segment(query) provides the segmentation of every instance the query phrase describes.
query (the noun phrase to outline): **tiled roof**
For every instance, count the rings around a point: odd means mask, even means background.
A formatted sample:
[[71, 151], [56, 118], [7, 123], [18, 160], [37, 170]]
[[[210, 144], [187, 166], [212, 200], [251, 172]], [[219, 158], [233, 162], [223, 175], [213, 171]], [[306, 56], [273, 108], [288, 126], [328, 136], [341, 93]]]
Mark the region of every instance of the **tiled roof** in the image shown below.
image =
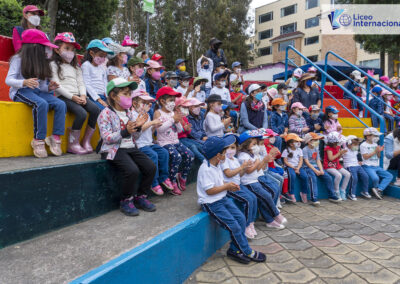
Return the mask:
[[287, 34], [280, 35], [270, 40], [270, 42], [278, 42], [284, 40], [293, 38], [302, 37], [304, 36], [304, 33], [300, 31], [296, 31], [296, 32], [287, 33]]

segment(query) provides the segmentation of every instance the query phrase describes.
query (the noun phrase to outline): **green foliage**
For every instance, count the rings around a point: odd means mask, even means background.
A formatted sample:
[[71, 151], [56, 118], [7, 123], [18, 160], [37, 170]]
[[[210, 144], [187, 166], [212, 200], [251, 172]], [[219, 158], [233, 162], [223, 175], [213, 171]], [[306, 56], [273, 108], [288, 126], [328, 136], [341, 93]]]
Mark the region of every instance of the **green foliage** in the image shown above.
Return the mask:
[[22, 16], [22, 7], [20, 3], [16, 0], [0, 0], [0, 33], [1, 35], [12, 36], [12, 30], [14, 26], [20, 25], [21, 20]]

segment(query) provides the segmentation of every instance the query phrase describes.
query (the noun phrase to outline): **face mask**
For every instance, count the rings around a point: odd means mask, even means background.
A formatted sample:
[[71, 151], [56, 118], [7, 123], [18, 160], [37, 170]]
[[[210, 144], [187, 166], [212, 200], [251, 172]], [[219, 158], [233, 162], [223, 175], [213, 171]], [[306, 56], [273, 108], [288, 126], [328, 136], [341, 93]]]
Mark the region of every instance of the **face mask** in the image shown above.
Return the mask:
[[141, 77], [142, 76], [144, 72], [144, 68], [138, 68], [140, 69], [135, 69], [135, 74], [139, 77]]
[[259, 154], [260, 150], [260, 149], [258, 145], [255, 145], [251, 147], [251, 150], [254, 155], [255, 155]]
[[256, 100], [259, 101], [262, 99], [263, 95], [263, 94], [264, 93], [260, 92], [256, 94], [255, 97]]
[[298, 78], [296, 77], [292, 77], [292, 80], [295, 82], [299, 81], [298, 80]]
[[174, 79], [171, 79], [169, 84], [174, 87], [178, 84], [178, 81]]
[[219, 113], [221, 112], [222, 108], [223, 107], [219, 105], [215, 105], [213, 108], [214, 112]]
[[172, 111], [174, 110], [175, 106], [175, 102], [173, 101], [169, 102], [165, 105], [165, 107], [166, 109], [171, 112]]
[[192, 109], [192, 113], [196, 115], [199, 115], [201, 110], [200, 107], [196, 107]]
[[129, 97], [124, 96], [120, 96], [119, 104], [121, 107], [121, 108], [125, 109], [129, 109], [132, 105], [132, 99]]
[[389, 100], [389, 101], [393, 99], [393, 97], [391, 96], [387, 96], [387, 100]]
[[97, 65], [101, 65], [105, 62], [106, 58], [104, 57], [95, 56], [93, 59], [93, 62]]
[[236, 73], [240, 73], [241, 71], [240, 67], [239, 69], [238, 67], [236, 70]]
[[319, 146], [319, 141], [316, 141], [312, 142], [313, 147], [316, 148]]
[[379, 137], [373, 137], [372, 140], [373, 143], [378, 143], [379, 141]]
[[28, 20], [32, 25], [36, 27], [40, 25], [41, 18], [39, 18], [41, 17], [37, 15], [33, 15], [29, 17]]
[[236, 150], [234, 149], [227, 149], [226, 152], [226, 157], [230, 159], [232, 159], [236, 153]]
[[46, 46], [45, 48], [45, 52], [47, 59], [50, 59], [52, 57], [53, 53], [53, 52], [52, 48]]
[[207, 69], [205, 70], [209, 69], [209, 64], [205, 64], [204, 66], [203, 64], [203, 69]]
[[186, 71], [186, 66], [179, 66], [179, 70], [183, 72]]
[[266, 156], [268, 154], [264, 145], [258, 145], [258, 146], [260, 150], [259, 154], [263, 156]]
[[286, 106], [285, 105], [283, 106], [279, 106], [279, 109], [282, 111], [286, 111]]
[[276, 142], [276, 138], [274, 137], [273, 137], [269, 138], [269, 140], [270, 144], [274, 144]]
[[156, 71], [152, 73], [151, 76], [154, 80], [159, 80], [161, 76], [160, 71]]
[[319, 115], [320, 114], [311, 114], [311, 118], [314, 120], [318, 119]]
[[186, 108], [181, 107], [180, 110], [183, 116], [185, 116], [189, 115], [189, 110]]
[[75, 57], [75, 53], [72, 51], [64, 51], [60, 53], [60, 55], [64, 61], [65, 60], [68, 63], [70, 63], [73, 59]]
[[187, 87], [189, 86], [189, 81], [184, 81], [180, 84], [182, 84], [182, 86]]
[[234, 92], [238, 93], [239, 91], [240, 93], [241, 88], [239, 87], [240, 88], [235, 87], [234, 90]]
[[123, 55], [122, 56], [122, 64], [125, 65], [126, 64], [128, 60], [128, 56], [125, 54]]
[[297, 149], [301, 147], [301, 143], [299, 142], [295, 142], [294, 145], [295, 148]]
[[357, 152], [359, 150], [359, 146], [353, 146], [352, 145], [351, 150]]
[[330, 116], [332, 117], [330, 118], [334, 119], [338, 119], [338, 115], [336, 114], [334, 114]]
[[224, 88], [226, 84], [226, 82], [224, 81], [220, 81], [220, 84], [221, 88]]
[[312, 86], [312, 80], [307, 80], [306, 83], [307, 86], [310, 87]]
[[296, 115], [300, 117], [302, 116], [303, 112], [302, 110], [298, 110], [297, 112], [296, 110]]

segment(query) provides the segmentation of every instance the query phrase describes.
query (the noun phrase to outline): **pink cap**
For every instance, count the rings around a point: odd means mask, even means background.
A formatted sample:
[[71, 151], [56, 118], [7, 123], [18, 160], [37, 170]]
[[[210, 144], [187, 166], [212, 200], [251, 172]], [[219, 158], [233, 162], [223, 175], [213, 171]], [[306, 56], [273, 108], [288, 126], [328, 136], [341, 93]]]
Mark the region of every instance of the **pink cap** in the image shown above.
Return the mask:
[[291, 105], [291, 109], [296, 108], [305, 109], [304, 105], [300, 102], [296, 102]]
[[38, 8], [37, 6], [33, 5], [29, 5], [25, 6], [23, 10], [23, 14], [26, 14], [28, 12], [37, 12], [35, 11], [39, 12], [40, 17], [41, 16], [44, 16], [44, 11]]
[[81, 49], [81, 47], [76, 41], [73, 34], [70, 32], [66, 32], [62, 33], [58, 33], [54, 40], [55, 41], [60, 40], [66, 43], [70, 43], [73, 44], [76, 49]]
[[383, 89], [381, 93], [381, 96], [387, 95], [391, 95], [393, 94], [389, 91], [385, 89]]
[[53, 48], [58, 48], [58, 46], [51, 43], [44, 32], [41, 31], [36, 29], [26, 29], [22, 34], [22, 44], [29, 43], [36, 43], [47, 46]]
[[278, 93], [277, 89], [273, 88], [268, 88], [267, 92], [273, 99], [277, 97], [276, 96], [278, 95]]
[[149, 60], [150, 61], [147, 61], [148, 66], [149, 64], [149, 68], [153, 68], [156, 69], [158, 68], [165, 69], [165, 67], [161, 66], [158, 62], [153, 60]]
[[270, 129], [265, 129], [263, 136], [268, 137], [273, 136], [277, 136], [280, 134], [278, 134], [272, 130]]
[[140, 46], [137, 43], [130, 39], [130, 38], [127, 34], [124, 38], [124, 39], [121, 45], [124, 46], [131, 46], [135, 47]]
[[138, 90], [132, 91], [131, 98], [139, 97], [144, 100], [149, 101], [155, 101], [155, 99], [150, 96], [149, 95], [145, 90], [141, 89], [136, 89]]
[[192, 106], [191, 101], [190, 99], [186, 99], [186, 97], [182, 96], [183, 97], [178, 97], [175, 101], [175, 106], [178, 107], [178, 106], [187, 107]]
[[203, 102], [202, 102], [195, 98], [190, 98], [189, 101], [190, 99], [191, 106], [204, 106], [207, 105]]
[[390, 80], [388, 76], [381, 76], [380, 79], [382, 81], [386, 84], [390, 84]]

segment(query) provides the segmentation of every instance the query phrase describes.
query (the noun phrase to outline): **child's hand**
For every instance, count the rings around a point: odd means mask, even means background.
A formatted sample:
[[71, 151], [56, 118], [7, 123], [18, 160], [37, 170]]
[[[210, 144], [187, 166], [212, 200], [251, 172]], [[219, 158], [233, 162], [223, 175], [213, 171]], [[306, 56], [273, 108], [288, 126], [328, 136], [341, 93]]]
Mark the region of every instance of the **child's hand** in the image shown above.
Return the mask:
[[136, 122], [136, 127], [140, 127], [145, 123], [146, 123], [148, 119], [148, 115], [147, 113], [143, 113], [139, 115], [135, 122]]
[[240, 190], [240, 189], [239, 185], [236, 184], [232, 182], [230, 182], [226, 184], [227, 188], [228, 191], [232, 191], [235, 192]]
[[361, 166], [364, 164], [360, 161], [358, 161], [358, 164]]
[[309, 132], [310, 128], [309, 130], [309, 127], [304, 127], [302, 130], [303, 133]]
[[339, 125], [338, 127], [337, 125], [337, 131], [341, 131], [342, 129], [343, 128]]
[[340, 150], [340, 155], [342, 155], [348, 152], [348, 149], [344, 149]]
[[105, 102], [100, 98], [96, 101], [99, 102], [102, 106], [107, 107], [108, 107], [107, 103]]
[[81, 104], [84, 105], [86, 105], [87, 101], [86, 95], [81, 95], [80, 98], [82, 102]]
[[315, 175], [319, 176], [320, 175], [320, 171], [316, 169], [312, 170], [314, 171]]
[[273, 161], [274, 159], [274, 157], [270, 154], [269, 154], [264, 157], [262, 162], [265, 163], [269, 163]]
[[175, 123], [179, 123], [177, 122], [181, 121], [182, 117], [181, 113], [176, 111], [174, 113], [173, 119], [174, 118]]
[[300, 174], [300, 169], [298, 168], [296, 168], [294, 169], [296, 174]]
[[32, 78], [28, 79], [25, 79], [23, 82], [23, 86], [33, 89], [37, 88], [38, 86], [39, 88], [39, 83], [37, 78]]
[[78, 104], [82, 104], [82, 102], [81, 98], [77, 95], [73, 95], [71, 99], [72, 101]]
[[252, 161], [248, 160], [247, 160], [243, 162], [241, 166], [242, 170], [245, 170], [251, 167], [252, 165]]
[[230, 117], [223, 120], [223, 122], [224, 126], [227, 127], [231, 122], [231, 118]]
[[48, 90], [51, 91], [53, 91], [59, 88], [59, 84], [54, 81], [50, 81], [48, 86]]
[[136, 132], [136, 127], [137, 127], [136, 123], [132, 121], [128, 121], [127, 125], [126, 128], [127, 126], [127, 131], [131, 134], [135, 132]]
[[209, 138], [207, 137], [206, 136], [201, 139], [204, 141], [205, 141]]
[[378, 153], [382, 152], [384, 150], [384, 146], [377, 146], [376, 151]]
[[280, 153], [279, 149], [277, 147], [273, 147], [270, 151], [269, 154], [275, 159], [277, 155], [281, 154]]
[[161, 127], [160, 126], [164, 123], [159, 119], [155, 119], [151, 122], [152, 124], [155, 128]]
[[193, 126], [189, 123], [187, 124], [185, 124], [184, 129], [186, 131], [190, 131], [192, 127]]
[[315, 131], [316, 130], [320, 130], [321, 128], [322, 127], [318, 124], [314, 124]]

